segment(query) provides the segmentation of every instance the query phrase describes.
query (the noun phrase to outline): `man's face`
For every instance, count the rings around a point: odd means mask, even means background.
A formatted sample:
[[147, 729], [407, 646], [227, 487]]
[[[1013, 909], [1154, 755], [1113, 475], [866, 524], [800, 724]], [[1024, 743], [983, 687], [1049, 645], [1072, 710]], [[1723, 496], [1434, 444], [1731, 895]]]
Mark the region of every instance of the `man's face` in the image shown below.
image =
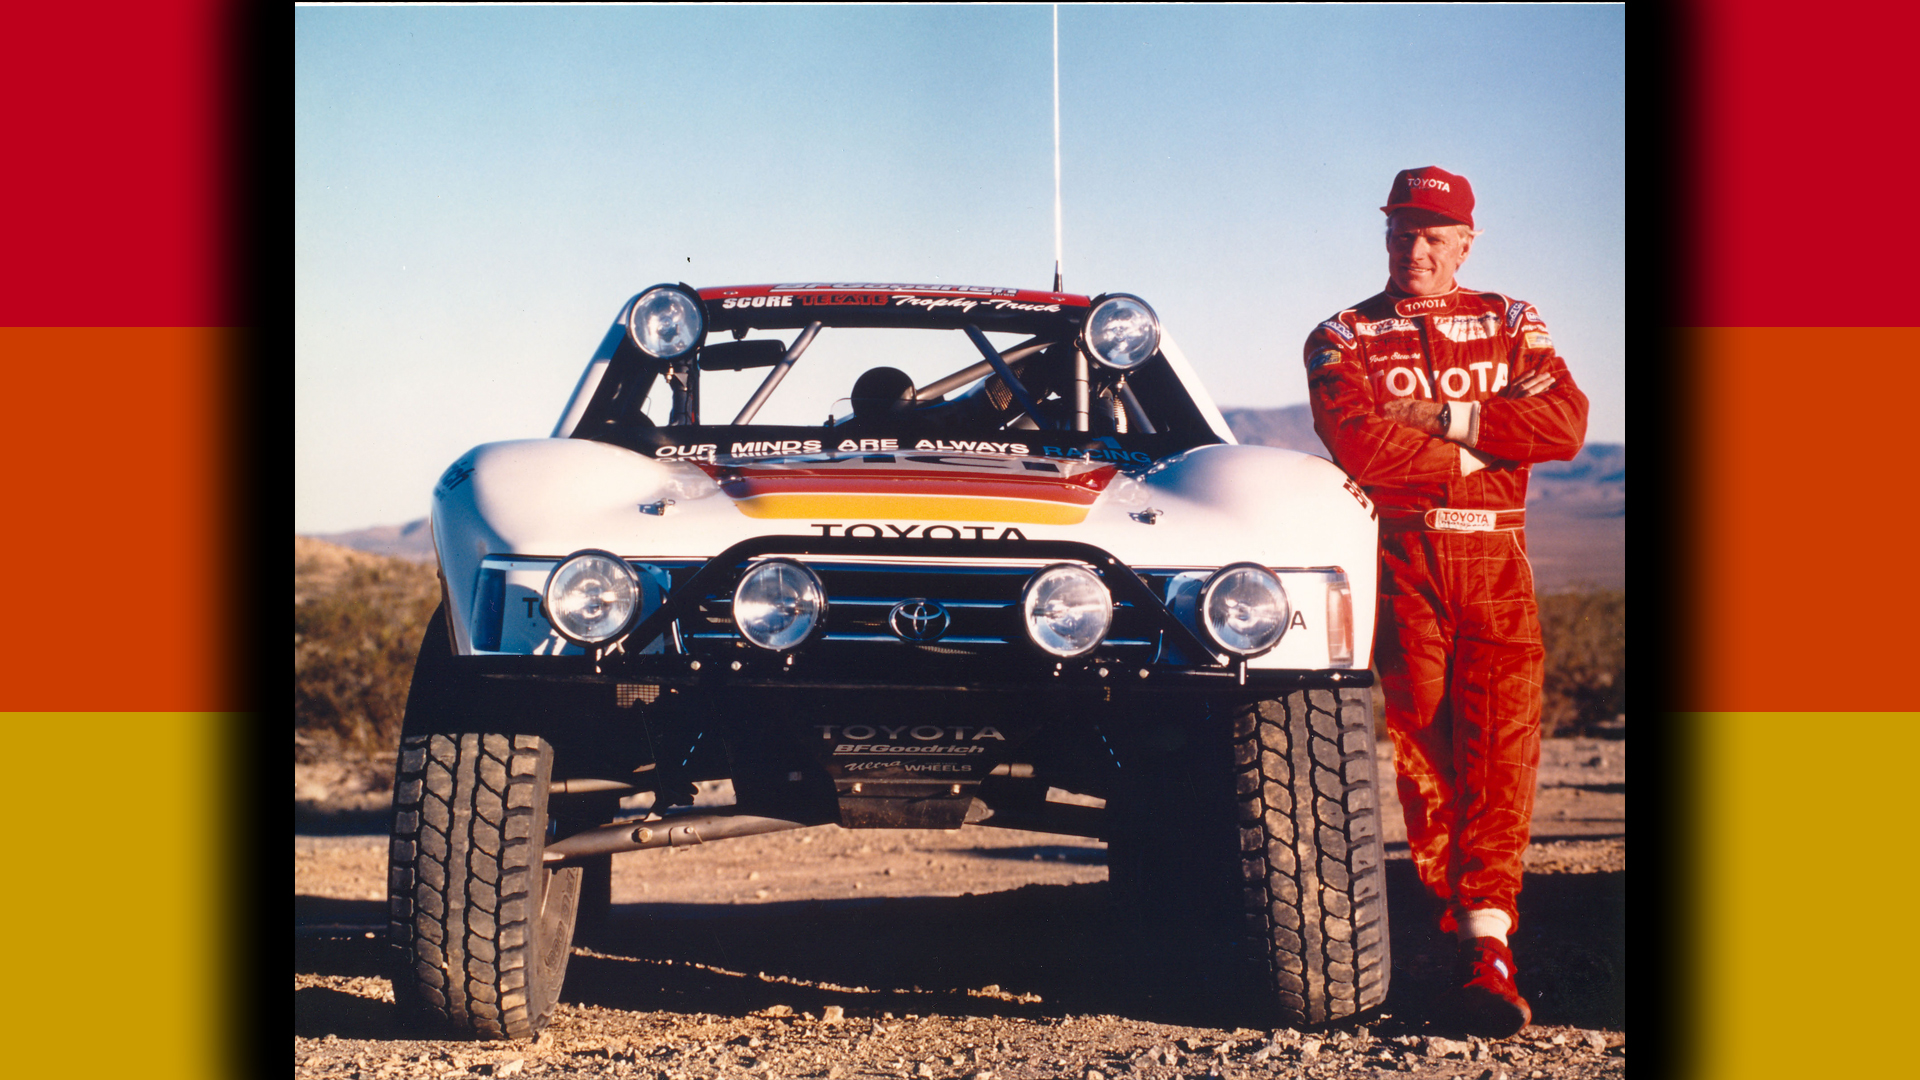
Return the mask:
[[1454, 289], [1456, 270], [1467, 258], [1472, 242], [1462, 227], [1425, 214], [1397, 212], [1390, 219], [1387, 241], [1390, 278], [1396, 291], [1415, 296], [1442, 295]]

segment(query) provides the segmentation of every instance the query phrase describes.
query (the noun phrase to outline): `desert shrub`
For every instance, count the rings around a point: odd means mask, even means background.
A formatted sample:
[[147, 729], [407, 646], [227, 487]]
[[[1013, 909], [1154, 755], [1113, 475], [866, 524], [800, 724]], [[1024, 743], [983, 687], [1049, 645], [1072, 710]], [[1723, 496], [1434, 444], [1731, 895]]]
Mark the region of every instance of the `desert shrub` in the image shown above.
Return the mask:
[[1626, 713], [1624, 590], [1597, 590], [1540, 597], [1540, 618], [1547, 652], [1543, 728], [1549, 736], [1585, 733]]
[[383, 756], [397, 746], [413, 666], [425, 627], [439, 600], [439, 586], [433, 568], [403, 560], [355, 554], [349, 559], [336, 551], [325, 556], [296, 557], [295, 638], [295, 693], [296, 753], [303, 744], [319, 752], [342, 752], [361, 757]]

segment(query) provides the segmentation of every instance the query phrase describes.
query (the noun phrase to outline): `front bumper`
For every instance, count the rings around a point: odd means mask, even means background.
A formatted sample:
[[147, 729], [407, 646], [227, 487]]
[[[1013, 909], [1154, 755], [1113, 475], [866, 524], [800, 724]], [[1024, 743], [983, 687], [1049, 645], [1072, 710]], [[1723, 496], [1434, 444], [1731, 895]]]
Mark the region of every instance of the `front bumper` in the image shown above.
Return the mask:
[[[1167, 606], [1178, 579], [1197, 576], [1191, 569], [1135, 570], [1097, 545], [1064, 540], [966, 541], [812, 535], [754, 537], [705, 560], [631, 559], [647, 584], [646, 615], [620, 639], [591, 650], [563, 643], [534, 615], [538, 601], [530, 589], [539, 561], [512, 556], [489, 557], [488, 564], [528, 566], [510, 599], [505, 571], [485, 570], [474, 609], [474, 641], [500, 641], [504, 613], [548, 637], [541, 645], [523, 633], [517, 646], [462, 658], [462, 668], [494, 678], [579, 680], [683, 686], [951, 689], [1117, 688], [1146, 689], [1346, 687], [1368, 685], [1370, 673], [1327, 662], [1333, 648], [1313, 637], [1322, 627], [1293, 629], [1274, 651], [1250, 662], [1215, 649]], [[747, 645], [731, 624], [730, 597], [740, 575], [753, 560], [772, 554], [797, 559], [825, 571], [830, 592], [828, 624], [815, 640], [788, 652], [772, 652]], [[1084, 564], [1101, 578], [1115, 602], [1115, 629], [1092, 653], [1066, 661], [1044, 653], [1026, 640], [1016, 612], [1019, 584], [1038, 567], [1057, 563]], [[883, 612], [894, 601], [939, 595], [955, 608], [954, 635], [926, 642], [904, 641], [886, 632]], [[1345, 573], [1335, 566], [1277, 570], [1307, 605], [1324, 606], [1336, 581], [1344, 588]]]

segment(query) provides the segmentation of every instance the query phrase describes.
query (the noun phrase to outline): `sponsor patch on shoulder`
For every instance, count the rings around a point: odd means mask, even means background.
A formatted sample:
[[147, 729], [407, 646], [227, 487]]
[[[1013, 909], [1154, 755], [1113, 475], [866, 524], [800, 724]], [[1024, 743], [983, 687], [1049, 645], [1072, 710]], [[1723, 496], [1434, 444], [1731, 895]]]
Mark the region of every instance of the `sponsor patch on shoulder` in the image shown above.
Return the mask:
[[1326, 330], [1351, 343], [1355, 338], [1354, 332], [1338, 319], [1336, 318], [1323, 321], [1318, 328]]
[[1310, 374], [1324, 367], [1337, 362], [1342, 358], [1339, 351], [1332, 349], [1324, 349], [1314, 353], [1307, 361], [1307, 369]]
[[1506, 314], [1506, 325], [1509, 330], [1516, 328], [1528, 312], [1529, 304], [1523, 301], [1515, 301], [1510, 304]]
[[1527, 331], [1524, 336], [1526, 348], [1551, 350], [1554, 346], [1549, 334], [1543, 331]]

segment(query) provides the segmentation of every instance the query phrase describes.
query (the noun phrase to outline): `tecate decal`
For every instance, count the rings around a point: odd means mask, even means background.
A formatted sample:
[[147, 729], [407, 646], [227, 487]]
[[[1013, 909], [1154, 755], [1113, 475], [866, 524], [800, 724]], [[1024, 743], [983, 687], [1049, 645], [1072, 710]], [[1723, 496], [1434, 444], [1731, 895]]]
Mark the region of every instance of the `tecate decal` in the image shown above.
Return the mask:
[[859, 306], [886, 307], [890, 302], [890, 296], [884, 293], [864, 292], [834, 292], [830, 293], [800, 293], [799, 298], [803, 306]]
[[[866, 523], [841, 524], [837, 523], [810, 523], [810, 527], [821, 530], [820, 535], [825, 536], [914, 538], [933, 540], [1025, 540], [1029, 539], [1016, 527], [1001, 528], [997, 535], [991, 535], [995, 529], [990, 526], [958, 526], [942, 524], [923, 525], [913, 524], [902, 526], [891, 524], [882, 525]], [[963, 531], [972, 535], [962, 536]]]

